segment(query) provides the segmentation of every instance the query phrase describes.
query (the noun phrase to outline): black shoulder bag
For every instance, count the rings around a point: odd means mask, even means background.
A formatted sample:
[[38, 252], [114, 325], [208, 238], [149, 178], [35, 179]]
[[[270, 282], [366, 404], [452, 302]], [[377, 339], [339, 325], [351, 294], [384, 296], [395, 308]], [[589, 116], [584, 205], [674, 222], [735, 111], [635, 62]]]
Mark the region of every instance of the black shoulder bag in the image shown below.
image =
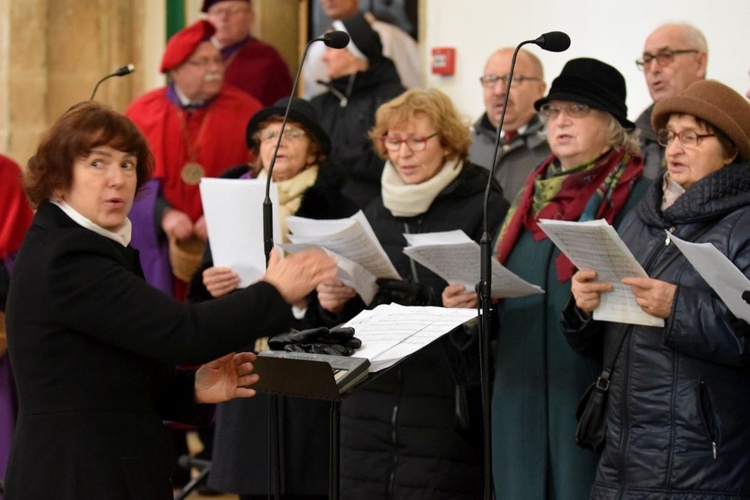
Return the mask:
[[589, 386], [579, 402], [576, 414], [578, 422], [576, 429], [576, 442], [580, 447], [590, 449], [595, 452], [600, 452], [604, 445], [606, 433], [606, 417], [607, 399], [611, 374], [628, 330], [628, 325], [622, 324], [614, 348], [610, 352], [606, 363], [599, 377]]

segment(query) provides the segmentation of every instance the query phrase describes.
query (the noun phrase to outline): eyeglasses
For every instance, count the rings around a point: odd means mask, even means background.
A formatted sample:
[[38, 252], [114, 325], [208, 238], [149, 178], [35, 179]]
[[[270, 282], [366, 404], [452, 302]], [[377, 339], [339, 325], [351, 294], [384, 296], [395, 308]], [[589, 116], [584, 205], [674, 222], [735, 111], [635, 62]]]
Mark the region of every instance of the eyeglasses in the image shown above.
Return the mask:
[[223, 61], [221, 57], [214, 58], [204, 58], [185, 61], [192, 66], [201, 68], [206, 67], [212, 65], [223, 65]]
[[541, 116], [545, 121], [550, 120], [555, 120], [563, 110], [570, 118], [581, 118], [586, 116], [590, 113], [592, 108], [586, 104], [576, 103], [546, 103], [540, 107], [539, 112]]
[[660, 129], [657, 133], [657, 140], [659, 144], [665, 147], [669, 146], [673, 141], [676, 136], [684, 147], [693, 148], [698, 146], [704, 138], [717, 136], [714, 134], [697, 134], [696, 132], [689, 130], [684, 130], [678, 133], [667, 129]]
[[420, 152], [426, 150], [427, 140], [440, 134], [436, 132], [428, 136], [422, 137], [410, 137], [406, 139], [400, 139], [386, 135], [381, 136], [381, 140], [388, 151], [396, 152], [400, 150], [402, 144], [406, 144], [409, 149], [413, 152]]
[[699, 51], [694, 49], [674, 50], [665, 49], [657, 52], [657, 54], [644, 53], [642, 58], [636, 60], [635, 62], [638, 68], [642, 70], [654, 60], [656, 60], [659, 66], [666, 66], [672, 63], [676, 55], [692, 53], [699, 53]]
[[[282, 139], [291, 140], [297, 140], [305, 136], [306, 132], [301, 129], [290, 127], [285, 127]], [[258, 142], [264, 142], [278, 138], [278, 130], [264, 129], [255, 133], [255, 137]]]
[[[483, 87], [488, 88], [493, 88], [498, 81], [502, 81], [503, 85], [507, 86], [509, 78], [509, 74], [503, 75], [488, 74], [480, 77], [479, 79]], [[514, 75], [513, 80], [516, 84], [521, 84], [526, 81], [540, 81], [540, 78], [521, 75]]]
[[232, 16], [241, 12], [249, 11], [249, 8], [243, 7], [233, 6], [235, 7], [220, 7], [212, 8], [208, 10], [207, 14], [212, 17], [221, 17], [226, 14]]

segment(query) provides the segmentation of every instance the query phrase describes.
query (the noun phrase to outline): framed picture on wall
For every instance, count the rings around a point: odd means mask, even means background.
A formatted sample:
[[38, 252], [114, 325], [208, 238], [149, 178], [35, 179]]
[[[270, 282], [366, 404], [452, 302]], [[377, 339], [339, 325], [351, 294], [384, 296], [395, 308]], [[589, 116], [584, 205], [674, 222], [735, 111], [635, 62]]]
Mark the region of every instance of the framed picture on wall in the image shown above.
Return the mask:
[[[378, 19], [398, 26], [418, 41], [418, 6], [419, 0], [360, 0], [358, 8], [362, 11], [369, 11]], [[321, 6], [319, 1], [312, 1], [310, 11], [310, 37], [318, 36], [326, 31], [331, 26], [331, 21], [326, 15]]]

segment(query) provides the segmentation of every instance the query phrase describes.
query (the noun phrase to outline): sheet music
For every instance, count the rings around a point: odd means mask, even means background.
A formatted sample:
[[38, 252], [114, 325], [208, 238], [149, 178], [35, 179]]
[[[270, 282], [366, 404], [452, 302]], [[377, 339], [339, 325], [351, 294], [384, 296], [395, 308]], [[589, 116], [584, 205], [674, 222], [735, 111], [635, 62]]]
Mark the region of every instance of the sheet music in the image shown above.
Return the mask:
[[[229, 267], [240, 276], [240, 288], [247, 287], [265, 273], [265, 260], [262, 207], [265, 196], [265, 180], [255, 179], [234, 179], [202, 178], [200, 184], [200, 190], [214, 266]], [[272, 182], [270, 192], [272, 204], [273, 228], [274, 241], [281, 241], [278, 206], [278, 190]]]
[[584, 222], [577, 222], [540, 219], [539, 226], [578, 269], [586, 268], [595, 270], [598, 275], [597, 282], [607, 282], [613, 285], [613, 291], [601, 294], [601, 301], [593, 316], [597, 320], [652, 326], [664, 326], [664, 320], [645, 313], [637, 304], [630, 288], [620, 282], [624, 277], [649, 277], [616, 232], [614, 228], [603, 219]]
[[364, 311], [344, 325], [355, 328], [355, 336], [362, 341], [362, 347], [356, 351], [355, 356], [368, 358], [371, 364], [369, 371], [373, 372], [386, 368], [423, 347], [467, 321], [478, 316], [474, 309], [457, 309], [436, 307], [403, 306], [396, 304], [380, 305], [373, 310]]
[[693, 243], [678, 238], [668, 232], [668, 237], [672, 240], [693, 266], [727, 306], [736, 317], [750, 323], [750, 305], [742, 297], [743, 293], [750, 290], [750, 280], [722, 253], [712, 243]]
[[[366, 304], [371, 303], [375, 296], [378, 289], [375, 276], [360, 265], [342, 256], [333, 254], [334, 253], [324, 249], [327, 253], [335, 256], [337, 264], [337, 279], [341, 280], [345, 285], [355, 290]], [[315, 245], [307, 244], [293, 244], [279, 245], [286, 251], [292, 254], [297, 253], [310, 248], [320, 248]]]
[[[473, 290], [481, 277], [481, 249], [479, 245], [468, 237], [462, 230], [420, 234], [403, 234], [411, 246], [404, 249], [405, 254], [432, 271], [450, 284], [461, 284], [469, 291]], [[491, 297], [496, 298], [520, 297], [545, 292], [540, 287], [529, 283], [522, 279], [500, 264], [495, 258], [491, 260]]]
[[286, 224], [290, 231], [289, 240], [296, 244], [310, 244], [324, 248], [359, 264], [376, 277], [400, 279], [399, 275], [380, 244], [365, 217], [361, 211], [351, 218], [334, 220], [316, 220], [294, 216], [287, 217]]

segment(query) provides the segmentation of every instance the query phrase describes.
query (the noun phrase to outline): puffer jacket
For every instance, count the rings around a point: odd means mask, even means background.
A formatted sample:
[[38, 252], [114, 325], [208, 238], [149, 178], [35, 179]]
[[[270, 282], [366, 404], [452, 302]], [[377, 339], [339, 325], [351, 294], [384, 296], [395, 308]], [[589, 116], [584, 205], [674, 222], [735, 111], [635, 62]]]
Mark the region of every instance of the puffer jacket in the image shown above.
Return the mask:
[[[363, 500], [476, 500], [482, 497], [483, 473], [482, 466], [481, 411], [476, 411], [478, 396], [478, 348], [472, 341], [477, 337], [457, 329], [427, 346], [392, 368], [376, 373], [343, 400], [341, 419], [341, 498]], [[479, 240], [482, 232], [482, 204], [490, 172], [467, 161], [458, 177], [439, 194], [426, 213], [413, 217], [394, 217], [383, 204], [382, 198], [373, 199], [365, 214], [385, 251], [404, 280], [415, 282], [431, 290], [429, 294], [439, 306], [440, 295], [447, 283], [427, 269], [411, 261], [403, 252], [406, 242], [403, 233], [423, 233], [461, 229], [474, 240]], [[490, 195], [488, 226], [494, 232], [509, 209], [499, 186], [493, 180]]]
[[[665, 230], [682, 239], [713, 244], [737, 266], [743, 274], [750, 277], [750, 163], [735, 163], [705, 177], [688, 189], [673, 205], [662, 212], [660, 208], [662, 193], [661, 182], [652, 186], [637, 209], [620, 227], [621, 236], [650, 277], [677, 285], [671, 312], [663, 328], [629, 325], [612, 374], [608, 403], [606, 445], [600, 461], [591, 495], [592, 499], [668, 499], [681, 500], [750, 498], [750, 359], [747, 336], [750, 332], [747, 322], [737, 320], [666, 235]], [[600, 357], [611, 349], [619, 325], [611, 323], [581, 322], [572, 299], [562, 316], [562, 328], [569, 342], [576, 350]], [[603, 338], [603, 349], [596, 346], [597, 338]]]

